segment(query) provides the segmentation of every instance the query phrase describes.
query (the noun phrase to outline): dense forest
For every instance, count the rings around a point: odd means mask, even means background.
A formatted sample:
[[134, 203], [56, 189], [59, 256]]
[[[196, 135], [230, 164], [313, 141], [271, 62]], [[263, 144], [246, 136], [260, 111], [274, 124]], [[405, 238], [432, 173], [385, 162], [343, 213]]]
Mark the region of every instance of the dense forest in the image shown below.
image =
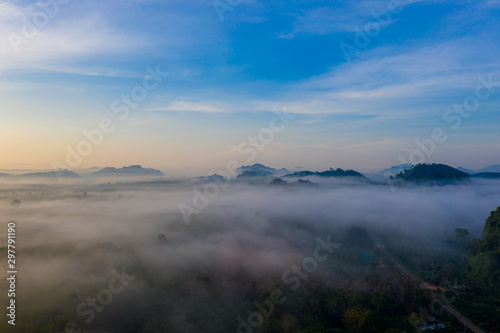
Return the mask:
[[[443, 251], [443, 245], [437, 241], [428, 243], [424, 246], [417, 247], [422, 242], [416, 239], [410, 240], [397, 240], [387, 237], [386, 241], [390, 246], [393, 253], [423, 280], [441, 287], [443, 291], [447, 290], [457, 293], [458, 297], [454, 298], [451, 305], [466, 317], [487, 332], [500, 332], [500, 206], [487, 218], [480, 238], [472, 239], [467, 229], [456, 228], [454, 235], [450, 232], [449, 238], [441, 240], [449, 246], [447, 251]], [[414, 252], [416, 248], [420, 249], [418, 255]]]

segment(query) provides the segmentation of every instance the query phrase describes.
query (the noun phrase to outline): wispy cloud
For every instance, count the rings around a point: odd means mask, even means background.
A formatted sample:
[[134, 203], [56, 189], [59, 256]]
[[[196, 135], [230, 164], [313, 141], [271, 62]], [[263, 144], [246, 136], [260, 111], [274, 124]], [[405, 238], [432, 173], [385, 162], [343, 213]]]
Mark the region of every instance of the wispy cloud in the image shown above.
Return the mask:
[[[128, 50], [133, 50], [148, 44], [147, 38], [121, 33], [107, 25], [106, 18], [99, 14], [90, 11], [84, 12], [77, 18], [67, 18], [63, 12], [65, 7], [59, 8], [59, 16], [55, 16], [51, 21], [37, 29], [36, 33], [27, 34], [22, 31], [31, 31], [26, 22], [32, 22], [34, 13], [43, 13], [41, 6], [21, 6], [2, 1], [0, 5], [2, 12], [0, 19], [0, 29], [3, 35], [0, 41], [0, 70], [51, 70], [68, 71], [68, 67], [73, 66], [84, 58], [99, 56], [112, 56]], [[84, 74], [90, 71], [80, 70], [80, 74]], [[12, 41], [23, 40], [16, 44]]]
[[[335, 5], [329, 4], [328, 6], [307, 8], [298, 13], [292, 14], [295, 18], [295, 22], [291, 30], [280, 33], [280, 37], [291, 39], [301, 35], [324, 35], [342, 32], [354, 32], [363, 30], [363, 26], [371, 20], [375, 20], [374, 13], [379, 14], [388, 11], [395, 4], [388, 0], [365, 0], [359, 1], [340, 2]], [[395, 3], [402, 8], [417, 3], [432, 2], [432, 0], [403, 0]]]
[[[443, 101], [453, 98], [461, 99], [474, 88], [480, 75], [486, 76], [491, 74], [500, 76], [500, 71], [492, 54], [500, 54], [500, 49], [496, 46], [491, 45], [491, 40], [477, 36], [430, 44], [426, 43], [404, 48], [397, 46], [374, 49], [352, 62], [333, 67], [326, 73], [290, 86], [291, 93], [287, 95], [290, 111], [304, 113], [343, 113], [366, 114], [396, 112], [400, 113], [402, 105], [410, 100], [430, 105], [432, 97], [440, 96]], [[433, 108], [429, 108], [422, 113], [430, 112]], [[486, 48], [492, 53], [483, 53]], [[265, 106], [273, 103], [261, 102]], [[405, 114], [411, 116], [411, 112]]]
[[212, 103], [208, 102], [196, 103], [188, 101], [177, 101], [171, 103], [164, 107], [154, 108], [150, 111], [178, 111], [182, 112], [184, 111], [205, 112], [224, 112], [225, 108], [220, 107], [216, 106]]

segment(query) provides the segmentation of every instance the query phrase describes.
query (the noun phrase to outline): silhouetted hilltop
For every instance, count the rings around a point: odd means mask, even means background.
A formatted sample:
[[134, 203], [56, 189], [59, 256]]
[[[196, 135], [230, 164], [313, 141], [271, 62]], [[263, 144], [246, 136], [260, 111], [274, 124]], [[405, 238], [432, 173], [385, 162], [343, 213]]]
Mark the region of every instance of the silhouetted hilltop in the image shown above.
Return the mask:
[[394, 176], [400, 173], [410, 169], [413, 168], [413, 165], [408, 163], [398, 165], [387, 168], [378, 172], [377, 175], [386, 176], [384, 177]]
[[295, 178], [304, 177], [313, 176], [317, 174], [317, 172], [313, 172], [309, 171], [305, 170], [307, 171], [294, 172], [296, 173], [286, 175], [283, 177], [297, 177]]
[[331, 168], [330, 170], [319, 172], [306, 171], [296, 172], [292, 174], [285, 175], [284, 177], [288, 177], [301, 178], [310, 176], [329, 177], [357, 177], [365, 179], [366, 177], [360, 173], [356, 171], [352, 170], [344, 170], [339, 168], [335, 169], [335, 170]]
[[265, 165], [258, 163], [248, 166], [242, 166], [236, 170], [239, 175], [243, 175], [246, 172], [251, 172], [254, 174], [259, 174], [262, 176], [266, 175], [266, 174], [270, 173], [274, 176], [278, 176], [277, 177], [290, 173], [290, 171], [285, 168], [277, 169], [265, 166]]
[[476, 174], [478, 172], [470, 169], [467, 169], [462, 167], [458, 167], [457, 170], [461, 171], [470, 175]]
[[413, 168], [404, 172], [402, 172], [396, 176], [396, 179], [411, 181], [432, 181], [451, 180], [468, 179], [469, 175], [465, 173], [447, 165], [443, 164], [418, 164]]
[[58, 171], [42, 172], [36, 172], [23, 174], [16, 176], [19, 178], [80, 178], [79, 174], [69, 170], [65, 169], [62, 169]]
[[280, 178], [275, 178], [268, 184], [271, 186], [276, 186], [297, 187], [319, 187], [319, 184], [311, 182], [312, 181], [300, 179], [296, 182], [292, 183], [285, 181]]
[[365, 176], [358, 172], [353, 170], [343, 170], [339, 168], [335, 170], [331, 169], [327, 171], [321, 172], [320, 172], [316, 175], [318, 175], [322, 177], [358, 177], [365, 178]]
[[290, 184], [288, 182], [283, 180], [280, 178], [274, 178], [269, 184], [269, 185], [274, 186], [285, 186]]
[[160, 171], [152, 168], [144, 168], [139, 165], [131, 165], [133, 166], [123, 167], [118, 169], [113, 167], [107, 167], [100, 170], [96, 172], [92, 173], [92, 175], [97, 176], [161, 176], [165, 175]]
[[268, 184], [270, 180], [274, 177], [273, 173], [268, 171], [262, 170], [257, 170], [249, 171], [251, 170], [246, 170], [241, 174], [237, 176], [236, 181], [238, 182], [242, 182], [257, 185], [263, 185]]
[[391, 176], [393, 177], [400, 173], [410, 169], [413, 168], [413, 165], [408, 163], [404, 163], [406, 164], [402, 164], [389, 167], [377, 172], [373, 173], [367, 172], [368, 173], [363, 173], [364, 176], [374, 181], [379, 182], [383, 182], [385, 183]]
[[226, 177], [223, 176], [218, 174], [214, 174], [207, 177], [204, 176], [195, 178], [203, 183], [223, 183], [227, 182], [227, 181]]

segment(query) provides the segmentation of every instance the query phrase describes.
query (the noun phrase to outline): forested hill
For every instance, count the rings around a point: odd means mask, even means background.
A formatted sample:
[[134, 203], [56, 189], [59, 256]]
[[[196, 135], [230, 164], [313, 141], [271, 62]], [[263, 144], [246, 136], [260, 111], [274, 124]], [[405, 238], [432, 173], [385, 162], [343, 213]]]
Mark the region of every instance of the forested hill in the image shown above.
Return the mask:
[[332, 168], [329, 170], [321, 172], [303, 171], [298, 172], [291, 174], [286, 175], [283, 177], [294, 177], [298, 178], [311, 176], [326, 177], [354, 177], [365, 178], [365, 176], [358, 172], [353, 170], [344, 170], [339, 168], [335, 169]]
[[470, 262], [471, 268], [470, 280], [473, 286], [486, 292], [491, 294], [493, 293], [498, 297], [500, 297], [500, 206], [494, 212], [493, 210], [487, 219], [484, 227], [482, 236], [480, 240], [476, 240], [475, 252]]
[[449, 180], [468, 179], [469, 175], [454, 168], [444, 164], [419, 164], [409, 170], [402, 172], [396, 176], [396, 179], [412, 181], [432, 181]]

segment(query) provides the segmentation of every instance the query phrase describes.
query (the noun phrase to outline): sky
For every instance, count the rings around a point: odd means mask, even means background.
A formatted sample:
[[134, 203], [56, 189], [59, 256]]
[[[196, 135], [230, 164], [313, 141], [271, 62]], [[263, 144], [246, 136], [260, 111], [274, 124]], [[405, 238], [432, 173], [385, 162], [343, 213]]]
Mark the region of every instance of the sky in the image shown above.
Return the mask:
[[[319, 171], [334, 167], [373, 171], [406, 162], [437, 162], [474, 169], [500, 163], [500, 0], [452, 1], [410, 0], [313, 1], [207, 0], [164, 1], [144, 0], [73, 1], [69, 0], [0, 1], [0, 155], [0, 169], [50, 169], [58, 166], [74, 169], [138, 164], [159, 169], [170, 175], [200, 175], [224, 170], [230, 160], [245, 164], [261, 163], [278, 168], [299, 166]], [[250, 149], [257, 154], [243, 154]]]

